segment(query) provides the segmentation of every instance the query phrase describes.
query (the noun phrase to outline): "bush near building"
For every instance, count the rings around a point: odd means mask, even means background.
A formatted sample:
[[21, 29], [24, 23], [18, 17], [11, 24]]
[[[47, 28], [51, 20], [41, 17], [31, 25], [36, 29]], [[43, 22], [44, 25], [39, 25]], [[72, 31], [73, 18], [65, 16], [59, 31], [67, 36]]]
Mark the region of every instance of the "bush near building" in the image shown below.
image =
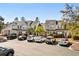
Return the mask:
[[74, 36], [73, 39], [75, 40], [79, 40], [79, 36]]
[[64, 38], [64, 35], [62, 34], [58, 34], [53, 36], [55, 37], [53, 38]]
[[37, 36], [39, 35], [43, 35], [44, 31], [44, 30], [41, 24], [39, 24], [35, 29], [34, 31]]

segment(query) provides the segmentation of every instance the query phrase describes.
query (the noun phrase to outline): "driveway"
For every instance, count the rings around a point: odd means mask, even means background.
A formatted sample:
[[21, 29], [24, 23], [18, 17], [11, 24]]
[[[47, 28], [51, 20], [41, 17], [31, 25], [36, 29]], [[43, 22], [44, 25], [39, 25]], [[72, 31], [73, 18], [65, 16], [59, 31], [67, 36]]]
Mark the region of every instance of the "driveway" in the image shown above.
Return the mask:
[[63, 47], [56, 45], [48, 45], [44, 43], [34, 43], [30, 42], [32, 43], [25, 41], [27, 40], [23, 41], [19, 41], [16, 39], [12, 40], [8, 40], [8, 42], [0, 43], [0, 46], [5, 47], [9, 47], [14, 49], [15, 51], [15, 56], [79, 56], [79, 51], [73, 51], [67, 48], [68, 47]]

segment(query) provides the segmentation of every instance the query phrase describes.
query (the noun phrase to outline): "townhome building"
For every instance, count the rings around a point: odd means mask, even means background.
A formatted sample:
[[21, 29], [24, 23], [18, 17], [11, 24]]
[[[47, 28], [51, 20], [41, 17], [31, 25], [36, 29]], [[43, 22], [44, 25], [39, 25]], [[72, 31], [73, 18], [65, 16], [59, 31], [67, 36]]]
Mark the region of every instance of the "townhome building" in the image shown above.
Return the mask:
[[33, 28], [39, 24], [40, 23], [35, 20], [36, 21], [27, 21], [19, 20], [21, 21], [17, 20], [15, 21], [14, 19], [14, 21], [8, 24], [7, 25], [1, 32], [3, 33], [1, 34], [6, 34], [15, 33], [19, 34], [20, 33], [25, 33], [26, 32], [28, 28]]
[[57, 25], [57, 21], [55, 20], [46, 20], [45, 24], [45, 28], [48, 34], [52, 34], [55, 30]]
[[45, 24], [45, 28], [48, 34], [56, 34], [54, 33], [60, 34], [65, 33], [63, 34], [67, 33], [67, 32], [66, 28], [65, 30], [61, 23], [61, 21], [53, 20], [46, 20]]

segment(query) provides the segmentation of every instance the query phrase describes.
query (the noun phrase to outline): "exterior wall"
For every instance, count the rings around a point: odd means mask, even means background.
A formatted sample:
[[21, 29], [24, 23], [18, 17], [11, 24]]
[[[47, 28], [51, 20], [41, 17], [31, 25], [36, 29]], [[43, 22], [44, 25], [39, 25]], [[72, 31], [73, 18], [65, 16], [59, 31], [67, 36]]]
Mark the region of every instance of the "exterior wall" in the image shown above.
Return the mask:
[[56, 29], [57, 21], [55, 20], [47, 20], [45, 24], [45, 28], [48, 30], [55, 30]]
[[40, 22], [34, 21], [33, 22], [31, 25], [31, 29], [32, 27], [33, 29], [38, 26]]
[[17, 23], [16, 21], [14, 25], [14, 22], [11, 26], [13, 30], [26, 30], [28, 26], [27, 26], [25, 22], [21, 21], [17, 21]]
[[2, 35], [6, 35], [9, 34], [9, 30], [2, 30], [1, 33]]
[[57, 21], [55, 20], [46, 20], [45, 24], [45, 28], [48, 34], [53, 34], [53, 33], [57, 26]]

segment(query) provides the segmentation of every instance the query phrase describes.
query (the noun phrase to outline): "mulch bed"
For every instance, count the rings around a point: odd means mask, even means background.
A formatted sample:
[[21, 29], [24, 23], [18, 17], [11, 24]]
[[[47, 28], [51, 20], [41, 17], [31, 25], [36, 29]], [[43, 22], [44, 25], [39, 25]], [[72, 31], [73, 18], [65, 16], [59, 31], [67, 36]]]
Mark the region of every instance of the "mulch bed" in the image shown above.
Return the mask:
[[77, 43], [72, 44], [71, 47], [73, 50], [78, 51], [79, 51], [79, 42], [75, 42]]

